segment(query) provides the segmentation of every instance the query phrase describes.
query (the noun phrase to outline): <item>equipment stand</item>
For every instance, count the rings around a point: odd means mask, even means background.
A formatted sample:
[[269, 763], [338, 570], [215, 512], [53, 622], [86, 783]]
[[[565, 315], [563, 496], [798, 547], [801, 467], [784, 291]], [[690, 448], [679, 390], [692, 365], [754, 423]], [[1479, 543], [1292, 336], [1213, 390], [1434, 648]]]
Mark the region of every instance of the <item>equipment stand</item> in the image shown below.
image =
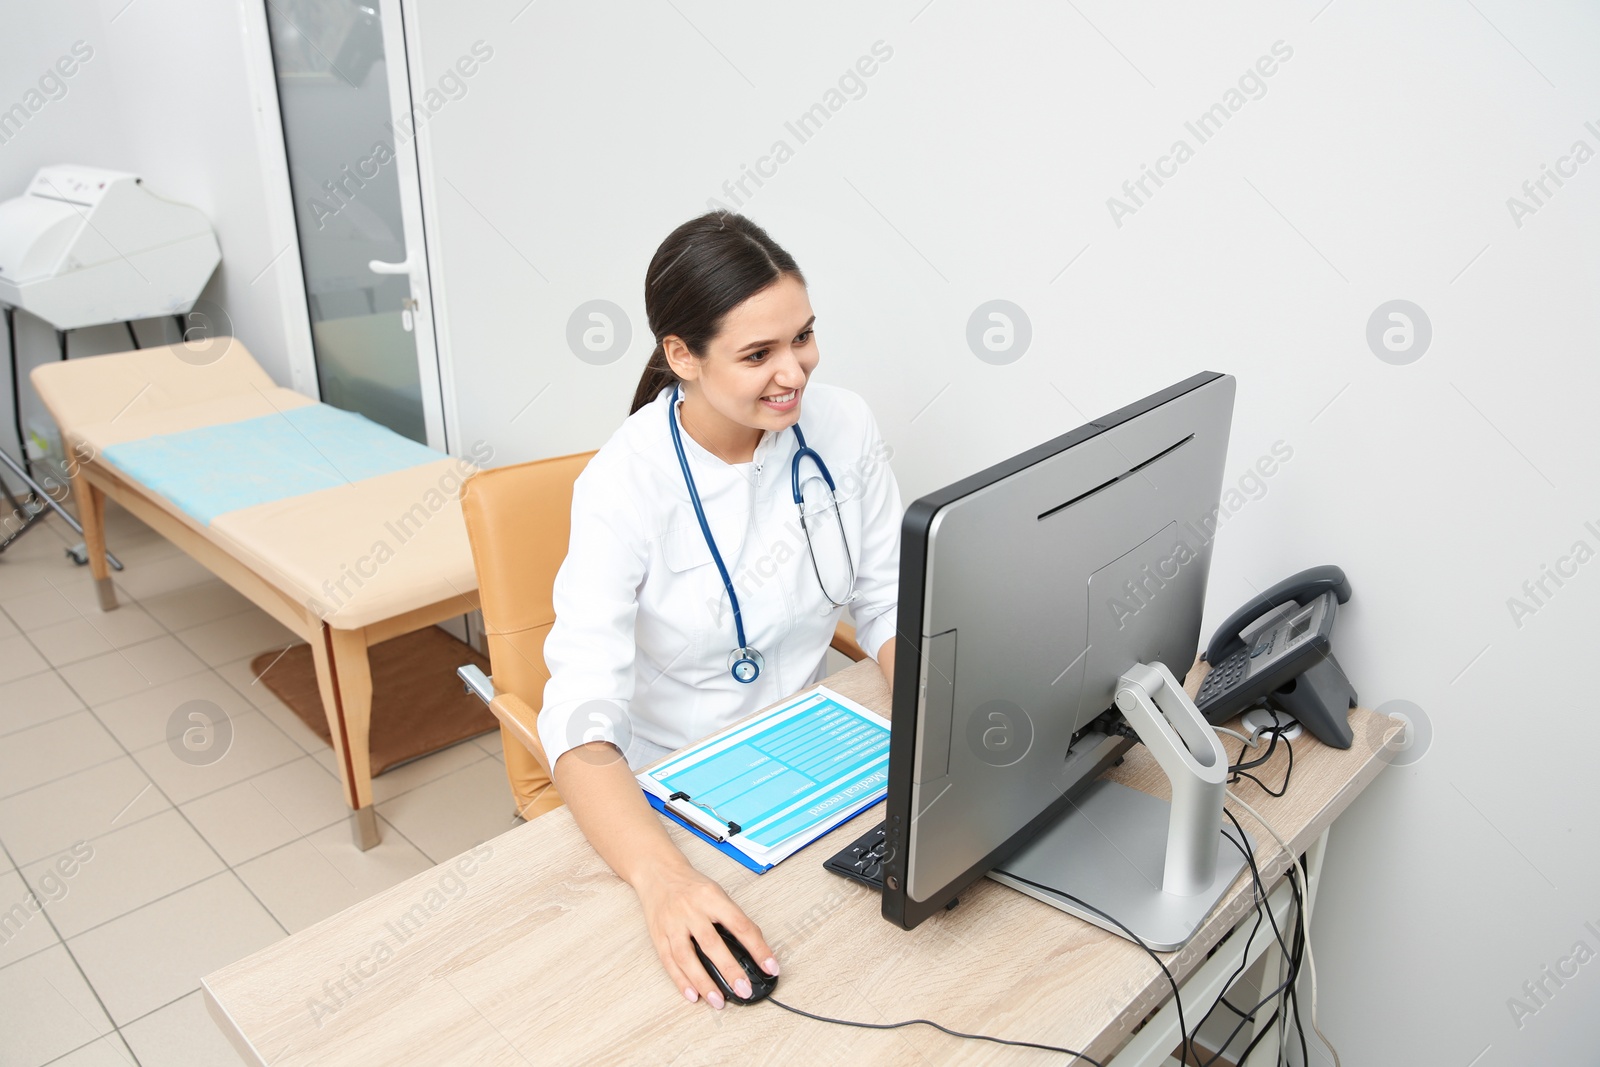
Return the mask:
[[[26, 485], [30, 494], [26, 501], [19, 501], [0, 477], [0, 492], [12, 509], [12, 517], [0, 521], [0, 553], [26, 533], [48, 508], [58, 513], [81, 536], [83, 527], [33, 480], [26, 436], [22, 421], [19, 361], [16, 345], [15, 307], [1, 304], [5, 319], [11, 375], [13, 423], [21, 456], [21, 466], [0, 449], [0, 458]], [[77, 565], [86, 565], [88, 561], [86, 544], [80, 543], [65, 550]], [[68, 329], [55, 328], [60, 361], [68, 360]], [[131, 321], [123, 321], [134, 350], [141, 347]], [[119, 572], [125, 568], [108, 550], [105, 558]], [[181, 340], [183, 331], [183, 316], [175, 316]], [[109, 591], [101, 590], [102, 604]]]
[[1120, 677], [1114, 700], [1173, 786], [1171, 803], [1105, 779], [1094, 781], [1063, 817], [993, 872], [990, 877], [1121, 936], [1128, 935], [1093, 909], [1118, 919], [1152, 950], [1173, 951], [1186, 944], [1242, 869], [1255, 844], [1247, 833], [1241, 842], [1231, 826], [1223, 831], [1222, 804], [1226, 790], [1227, 759], [1216, 734], [1163, 663], [1136, 665]]
[[16, 348], [15, 309], [9, 305], [0, 305], [3, 308], [8, 339], [8, 356], [10, 360], [12, 405], [13, 421], [19, 448], [24, 463], [31, 473], [31, 464], [28, 458], [26, 440], [21, 417], [19, 360]]
[[[14, 427], [25, 468], [31, 475], [31, 461], [28, 457], [25, 432], [22, 422], [19, 359], [16, 347], [15, 308], [9, 305], [0, 305], [4, 312], [8, 342], [8, 355], [11, 362], [12, 410]], [[55, 328], [60, 362], [68, 360], [68, 329]], [[142, 348], [131, 321], [123, 320], [123, 324], [134, 350]], [[184, 335], [183, 316], [173, 317], [178, 327], [180, 343]]]
[[[12, 520], [0, 521], [0, 530], [5, 534], [0, 539], [0, 553], [26, 533], [45, 513], [47, 508], [56, 512], [79, 536], [83, 535], [83, 528], [73, 515], [63, 508], [4, 450], [0, 448], [0, 462], [10, 469], [28, 488], [33, 497], [26, 505], [18, 500], [0, 477], [0, 489], [13, 510], [13, 517], [19, 524], [12, 528]], [[81, 566], [87, 563], [86, 549], [80, 556], [76, 549], [66, 549], [67, 553]], [[125, 566], [108, 550], [105, 557], [112, 568], [120, 572]], [[105, 595], [102, 591], [102, 604]]]

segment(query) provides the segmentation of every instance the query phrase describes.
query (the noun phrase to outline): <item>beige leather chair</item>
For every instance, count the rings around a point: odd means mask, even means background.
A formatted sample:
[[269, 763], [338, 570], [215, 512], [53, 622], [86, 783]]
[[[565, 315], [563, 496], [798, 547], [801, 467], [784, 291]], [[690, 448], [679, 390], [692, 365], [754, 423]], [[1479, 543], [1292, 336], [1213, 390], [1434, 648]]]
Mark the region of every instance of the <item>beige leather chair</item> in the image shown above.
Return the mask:
[[[479, 586], [494, 692], [489, 708], [500, 721], [506, 768], [517, 809], [526, 820], [561, 806], [535, 724], [548, 674], [543, 655], [544, 639], [554, 621], [553, 584], [569, 542], [573, 483], [594, 453], [588, 452], [481, 471], [468, 478], [461, 489], [461, 502]], [[840, 624], [831, 646], [856, 662], [865, 658], [849, 625]]]
[[495, 695], [489, 708], [500, 719], [506, 768], [518, 812], [528, 820], [561, 805], [535, 726], [548, 673], [543, 656], [544, 639], [554, 621], [553, 584], [569, 543], [572, 486], [594, 452], [483, 470], [465, 480], [460, 497], [478, 580]]

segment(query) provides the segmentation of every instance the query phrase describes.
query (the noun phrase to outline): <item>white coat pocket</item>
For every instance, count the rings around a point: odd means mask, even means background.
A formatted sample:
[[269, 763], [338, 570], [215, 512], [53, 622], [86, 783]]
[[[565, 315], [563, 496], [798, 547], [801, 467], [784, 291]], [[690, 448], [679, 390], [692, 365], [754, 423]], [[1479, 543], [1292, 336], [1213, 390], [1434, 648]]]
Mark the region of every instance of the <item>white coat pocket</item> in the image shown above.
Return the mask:
[[[646, 581], [641, 591], [641, 601], [649, 606], [649, 612], [641, 612], [640, 623], [646, 625], [645, 618], [653, 615], [664, 632], [650, 635], [649, 645], [681, 651], [686, 643], [701, 649], [712, 636], [725, 630], [729, 648], [734, 644], [732, 612], [720, 575], [699, 527], [668, 530], [659, 540], [661, 562], [666, 572], [664, 581]], [[645, 634], [641, 633], [641, 645], [646, 645]]]

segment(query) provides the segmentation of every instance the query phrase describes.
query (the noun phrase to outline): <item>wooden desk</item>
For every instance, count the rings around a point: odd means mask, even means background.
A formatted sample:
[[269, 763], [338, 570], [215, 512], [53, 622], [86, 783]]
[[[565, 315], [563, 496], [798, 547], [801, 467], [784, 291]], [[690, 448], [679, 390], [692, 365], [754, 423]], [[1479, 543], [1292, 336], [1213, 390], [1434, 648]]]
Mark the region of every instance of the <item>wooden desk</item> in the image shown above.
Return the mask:
[[[208, 1007], [248, 1063], [277, 1065], [670, 1063], [679, 1067], [736, 1062], [832, 1064], [969, 1063], [1034, 1065], [1061, 1061], [1042, 1052], [952, 1038], [925, 1027], [873, 1032], [810, 1021], [765, 1004], [714, 1010], [686, 1003], [659, 967], [635, 894], [599, 858], [562, 807], [203, 979]], [[1172, 997], [1164, 976], [1140, 947], [984, 878], [966, 891], [958, 907], [907, 932], [881, 919], [878, 893], [824, 871], [821, 862], [881, 819], [881, 805], [760, 877], [674, 827], [673, 837], [701, 870], [720, 881], [774, 943], [783, 971], [777, 995], [791, 1005], [834, 1017], [876, 1022], [928, 1017], [958, 1030], [1076, 1048], [1108, 1060], [1152, 1010]], [[1293, 781], [1286, 797], [1275, 801], [1247, 783], [1235, 787], [1299, 852], [1312, 845], [1385, 764], [1381, 750], [1400, 730], [1392, 721], [1359, 708], [1351, 714], [1357, 740], [1348, 752], [1297, 740]], [[1204, 953], [1254, 908], [1246, 870], [1184, 951], [1164, 956], [1180, 981], [1207, 963]], [[870, 660], [830, 677], [828, 685], [887, 715], [888, 689]], [[1160, 795], [1167, 784], [1143, 747], [1134, 748], [1113, 778]], [[1257, 859], [1270, 886], [1287, 869], [1280, 849], [1240, 810], [1237, 815], [1259, 842]], [[1156, 1016], [1139, 1037], [1160, 1043]]]

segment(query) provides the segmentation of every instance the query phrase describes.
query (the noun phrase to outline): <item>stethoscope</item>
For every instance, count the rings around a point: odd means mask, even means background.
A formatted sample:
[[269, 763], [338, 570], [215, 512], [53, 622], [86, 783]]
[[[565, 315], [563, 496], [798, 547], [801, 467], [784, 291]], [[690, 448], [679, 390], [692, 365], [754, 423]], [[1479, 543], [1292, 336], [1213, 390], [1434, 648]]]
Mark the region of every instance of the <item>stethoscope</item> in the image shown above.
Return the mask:
[[[814, 572], [825, 596], [834, 607], [844, 607], [856, 598], [853, 560], [839, 515], [835, 484], [827, 467], [818, 453], [807, 445], [797, 423], [793, 428], [799, 445], [791, 463], [792, 496], [798, 510]], [[849, 576], [849, 591], [842, 601], [835, 600], [822, 579], [806, 518], [800, 479], [801, 459], [811, 459], [827, 485], [832, 509], [839, 524]], [[668, 406], [669, 425], [677, 456], [702, 533], [720, 575], [731, 604], [738, 644], [728, 658], [730, 673], [739, 682], [748, 684], [757, 680], [765, 660], [759, 651], [747, 644], [739, 602], [732, 582], [708, 524], [683, 446], [675, 410], [681, 396], [681, 388], [675, 385], [673, 396]]]

